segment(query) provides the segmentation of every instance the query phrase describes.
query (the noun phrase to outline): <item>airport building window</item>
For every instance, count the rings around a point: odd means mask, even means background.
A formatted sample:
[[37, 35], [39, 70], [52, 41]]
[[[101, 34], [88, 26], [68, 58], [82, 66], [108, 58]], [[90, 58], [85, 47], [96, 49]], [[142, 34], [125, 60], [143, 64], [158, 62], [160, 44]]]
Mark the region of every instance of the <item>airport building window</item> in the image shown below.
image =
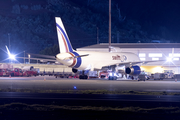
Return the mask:
[[173, 58], [174, 61], [179, 61], [179, 58]]
[[160, 53], [149, 53], [149, 57], [162, 57], [162, 54]]
[[145, 58], [140, 58], [141, 61], [145, 61], [147, 59]]
[[152, 60], [159, 60], [159, 58], [152, 58]]
[[139, 57], [146, 57], [146, 54], [144, 53], [139, 53]]
[[173, 56], [171, 52], [169, 55], [169, 57], [175, 56], [173, 57], [180, 57], [180, 54], [178, 53], [174, 53]]

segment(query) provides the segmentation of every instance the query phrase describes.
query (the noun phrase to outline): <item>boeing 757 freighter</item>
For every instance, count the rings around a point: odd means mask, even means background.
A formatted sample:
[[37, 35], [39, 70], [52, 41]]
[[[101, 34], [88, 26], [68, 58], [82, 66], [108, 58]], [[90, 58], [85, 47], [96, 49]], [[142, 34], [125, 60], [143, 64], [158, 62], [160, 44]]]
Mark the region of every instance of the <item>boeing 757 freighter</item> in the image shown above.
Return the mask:
[[[76, 51], [73, 49], [68, 36], [65, 29], [61, 19], [60, 17], [55, 17], [56, 23], [57, 32], [59, 45], [60, 51], [60, 53], [56, 55], [56, 60], [65, 65], [71, 67], [73, 72], [75, 73], [79, 70], [83, 70], [82, 75], [79, 76], [80, 79], [86, 79], [89, 77], [84, 73], [87, 73], [89, 71], [99, 70], [105, 67], [109, 67], [110, 68], [115, 72], [115, 68], [119, 66], [124, 66], [126, 67], [125, 72], [128, 74], [135, 75], [139, 75], [141, 71], [139, 66], [137, 65], [141, 63], [142, 63], [137, 55], [133, 53], [123, 52], [105, 52], [85, 51]], [[109, 79], [116, 79], [113, 77], [109, 77]]]

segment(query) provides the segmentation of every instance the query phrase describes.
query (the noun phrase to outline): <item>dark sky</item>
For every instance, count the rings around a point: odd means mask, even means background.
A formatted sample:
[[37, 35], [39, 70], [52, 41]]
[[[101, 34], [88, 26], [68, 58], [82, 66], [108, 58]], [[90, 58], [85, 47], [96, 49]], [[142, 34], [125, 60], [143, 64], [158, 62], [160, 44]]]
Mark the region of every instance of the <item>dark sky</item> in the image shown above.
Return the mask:
[[[121, 10], [121, 14], [124, 16], [126, 16], [126, 20], [129, 19], [137, 20], [137, 21], [141, 26], [144, 31], [147, 31], [148, 35], [149, 34], [159, 35], [162, 34], [162, 29], [164, 29], [164, 31], [168, 31], [164, 34], [168, 34], [168, 39], [173, 39], [180, 42], [180, 17], [180, 0], [111, 0], [113, 4], [114, 3], [117, 3]], [[80, 5], [86, 4], [85, 0], [70, 0]], [[97, 0], [98, 3], [99, 0]], [[105, 0], [107, 1], [109, 0]]]
[[[148, 27], [150, 28], [149, 32], [158, 32], [158, 27], [163, 26], [161, 27], [166, 27], [170, 32], [172, 34], [177, 36], [180, 32], [180, 1], [178, 0], [116, 0], [116, 2], [118, 2], [122, 12], [127, 18], [132, 18], [138, 20], [139, 24], [144, 28], [148, 30]], [[152, 25], [147, 27], [147, 23], [150, 24]]]

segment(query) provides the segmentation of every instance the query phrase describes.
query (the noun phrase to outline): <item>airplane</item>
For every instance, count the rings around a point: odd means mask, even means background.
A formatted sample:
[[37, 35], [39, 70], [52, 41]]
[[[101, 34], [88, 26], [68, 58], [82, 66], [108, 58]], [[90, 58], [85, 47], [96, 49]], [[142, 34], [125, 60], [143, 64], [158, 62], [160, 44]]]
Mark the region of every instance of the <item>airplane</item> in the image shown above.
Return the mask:
[[126, 66], [125, 73], [128, 74], [135, 76], [140, 74], [141, 72], [141, 70], [139, 64], [142, 63], [143, 63], [136, 54], [128, 52], [107, 52], [87, 51], [75, 51], [72, 47], [71, 43], [65, 29], [61, 19], [60, 17], [55, 17], [57, 32], [58, 39], [59, 45], [60, 53], [56, 55], [56, 60], [61, 63], [69, 67], [71, 67], [73, 72], [76, 73], [80, 70], [82, 71], [82, 75], [79, 76], [80, 79], [86, 79], [88, 78], [87, 74], [89, 71], [100, 70], [106, 67], [112, 70], [112, 76], [109, 76], [108, 80], [116, 79], [118, 78], [114, 75], [114, 72], [116, 72], [116, 68], [119, 66]]

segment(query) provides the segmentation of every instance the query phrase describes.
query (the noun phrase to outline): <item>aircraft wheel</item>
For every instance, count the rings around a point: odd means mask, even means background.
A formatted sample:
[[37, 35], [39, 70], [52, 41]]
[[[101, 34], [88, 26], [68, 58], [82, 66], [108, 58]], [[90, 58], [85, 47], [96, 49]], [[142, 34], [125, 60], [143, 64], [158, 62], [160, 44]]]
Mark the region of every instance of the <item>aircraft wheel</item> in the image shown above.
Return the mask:
[[84, 79], [88, 79], [88, 76], [86, 75], [84, 75]]
[[80, 74], [79, 79], [82, 79], [82, 75], [81, 76]]
[[80, 74], [79, 79], [87, 79], [89, 77], [86, 75], [81, 75]]
[[109, 75], [108, 80], [112, 80], [112, 76], [110, 76]]

